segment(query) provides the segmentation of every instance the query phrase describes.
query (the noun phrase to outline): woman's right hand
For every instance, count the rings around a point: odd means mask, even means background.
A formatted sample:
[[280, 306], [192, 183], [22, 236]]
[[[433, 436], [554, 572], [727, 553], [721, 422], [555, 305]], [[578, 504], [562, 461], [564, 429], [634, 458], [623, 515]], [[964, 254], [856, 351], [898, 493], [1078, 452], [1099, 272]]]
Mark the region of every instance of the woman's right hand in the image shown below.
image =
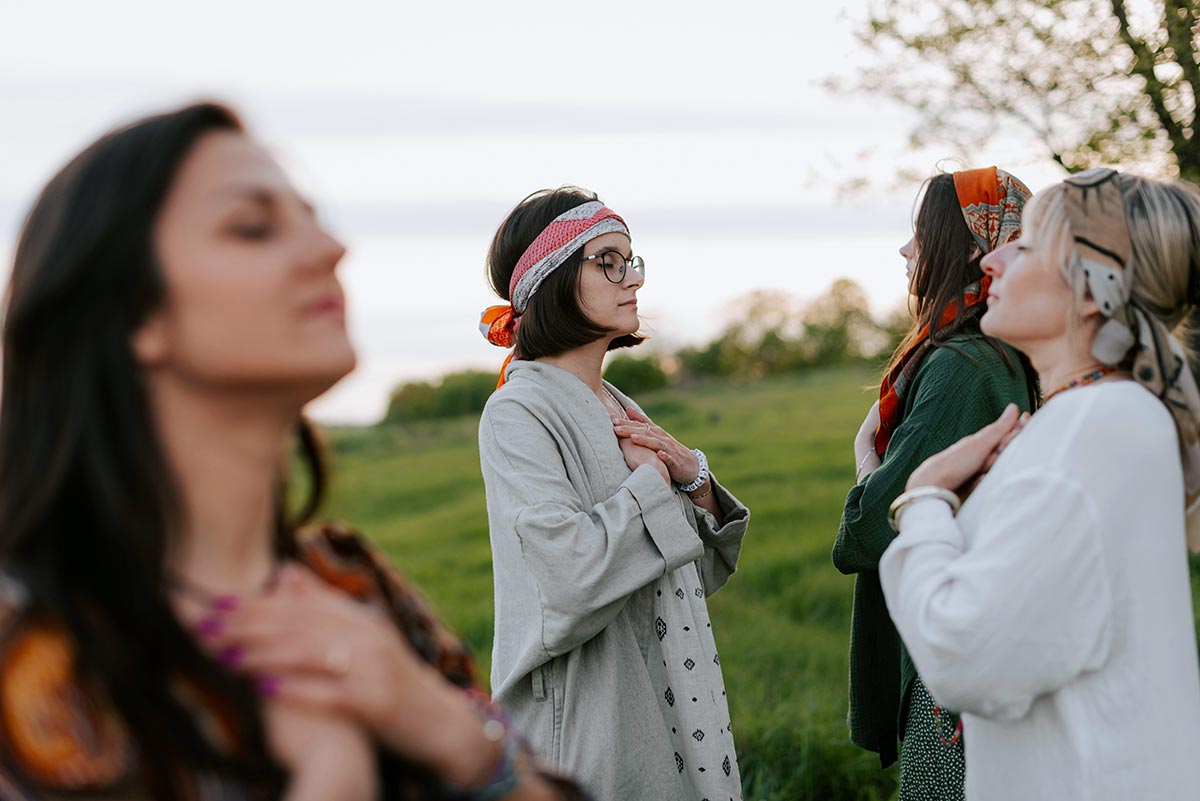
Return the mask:
[[628, 437], [619, 437], [618, 442], [627, 465], [632, 471], [644, 464], [648, 464], [655, 468], [663, 478], [667, 485], [671, 487], [671, 479], [666, 465], [659, 457], [655, 450], [633, 443]]
[[1024, 424], [1021, 419], [1017, 405], [1013, 403], [1008, 405], [998, 419], [975, 433], [961, 439], [955, 444], [927, 459], [910, 475], [906, 486], [908, 490], [927, 486], [940, 487], [958, 493], [964, 500], [974, 488], [977, 480], [994, 464], [1002, 449], [1008, 445]]

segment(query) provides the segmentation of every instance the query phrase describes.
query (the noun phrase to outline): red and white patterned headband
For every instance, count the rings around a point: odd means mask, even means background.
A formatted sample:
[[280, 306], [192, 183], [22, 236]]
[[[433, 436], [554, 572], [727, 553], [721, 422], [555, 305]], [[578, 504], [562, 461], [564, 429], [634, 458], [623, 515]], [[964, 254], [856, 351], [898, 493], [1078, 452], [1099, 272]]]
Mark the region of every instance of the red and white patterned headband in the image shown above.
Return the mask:
[[619, 232], [629, 236], [629, 230], [621, 217], [598, 201], [591, 201], [571, 209], [555, 218], [533, 241], [518, 261], [510, 282], [510, 301], [517, 316], [524, 312], [532, 295], [549, 274], [564, 263], [569, 256], [589, 241], [606, 233]]

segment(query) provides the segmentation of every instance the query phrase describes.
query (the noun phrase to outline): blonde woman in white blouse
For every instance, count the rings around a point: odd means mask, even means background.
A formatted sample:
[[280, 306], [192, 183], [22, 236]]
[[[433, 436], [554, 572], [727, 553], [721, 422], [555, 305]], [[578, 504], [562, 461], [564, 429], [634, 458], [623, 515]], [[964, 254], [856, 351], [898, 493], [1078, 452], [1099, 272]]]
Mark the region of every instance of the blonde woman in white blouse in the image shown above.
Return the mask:
[[1199, 396], [1176, 330], [1200, 299], [1200, 195], [1184, 184], [1159, 182], [1093, 169], [1038, 194], [1026, 208], [1021, 239], [988, 255], [982, 266], [994, 278], [982, 330], [1025, 350], [1037, 370], [1048, 401], [1027, 423], [1012, 406], [997, 422], [922, 464], [893, 508], [900, 533], [883, 557], [879, 571], [890, 614], [936, 701], [964, 712], [968, 801], [1011, 799], [1200, 799], [1200, 679], [1185, 546], [1188, 504], [1200, 493]]

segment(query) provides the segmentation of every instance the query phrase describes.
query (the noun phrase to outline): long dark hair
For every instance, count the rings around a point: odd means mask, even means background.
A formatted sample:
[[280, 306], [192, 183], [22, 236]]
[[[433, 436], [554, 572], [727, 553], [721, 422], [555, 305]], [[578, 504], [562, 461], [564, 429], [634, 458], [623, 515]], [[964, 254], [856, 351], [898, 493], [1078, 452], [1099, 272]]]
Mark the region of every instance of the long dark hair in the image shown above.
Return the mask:
[[[130, 343], [135, 330], [164, 300], [164, 287], [153, 245], [153, 225], [180, 165], [200, 138], [213, 131], [243, 131], [239, 118], [227, 107], [205, 102], [141, 120], [103, 136], [66, 165], [44, 188], [23, 225], [7, 294], [3, 333], [3, 382], [0, 397], [0, 565], [29, 589], [30, 614], [64, 627], [76, 651], [76, 677], [116, 710], [134, 741], [143, 778], [152, 795], [160, 799], [189, 797], [195, 769], [214, 771], [273, 796], [282, 785], [282, 771], [267, 750], [257, 697], [248, 681], [223, 670], [204, 654], [171, 610], [165, 555], [181, 521], [179, 494], [155, 430], [144, 380]], [[223, 753], [205, 738], [192, 715], [167, 687], [181, 676], [219, 703], [238, 740], [233, 753]], [[319, 448], [310, 427], [300, 420], [300, 446], [314, 479], [302, 517], [314, 511], [324, 484]], [[292, 533], [300, 521], [286, 519], [282, 467], [276, 541], [281, 556], [294, 552]]]
[[[516, 339], [515, 356], [520, 359], [534, 359], [555, 355], [593, 342], [613, 332], [593, 322], [581, 307], [578, 292], [583, 247], [571, 255], [541, 283], [522, 316]], [[507, 216], [494, 235], [487, 257], [488, 276], [491, 287], [502, 298], [509, 301], [509, 287], [513, 272], [520, 258], [540, 233], [559, 215], [582, 204], [599, 199], [593, 192], [573, 186], [564, 186], [554, 190], [542, 189], [527, 196]], [[612, 339], [608, 350], [640, 345], [645, 339], [633, 333]]]
[[[885, 376], [892, 372], [926, 329], [935, 347], [948, 347], [963, 352], [946, 341], [959, 336], [978, 337], [997, 353], [1011, 373], [1021, 368], [1031, 388], [1031, 409], [1036, 403], [1038, 391], [1036, 373], [1026, 357], [1018, 352], [1017, 364], [999, 341], [982, 333], [979, 321], [986, 309], [984, 303], [964, 309], [965, 290], [984, 276], [980, 264], [984, 254], [975, 248], [977, 244], [964, 218], [952, 174], [942, 173], [928, 180], [921, 198], [914, 229], [916, 260], [910, 292], [910, 307], [915, 304], [913, 324], [886, 366]], [[940, 323], [950, 304], [957, 304], [956, 315], [945, 326]]]

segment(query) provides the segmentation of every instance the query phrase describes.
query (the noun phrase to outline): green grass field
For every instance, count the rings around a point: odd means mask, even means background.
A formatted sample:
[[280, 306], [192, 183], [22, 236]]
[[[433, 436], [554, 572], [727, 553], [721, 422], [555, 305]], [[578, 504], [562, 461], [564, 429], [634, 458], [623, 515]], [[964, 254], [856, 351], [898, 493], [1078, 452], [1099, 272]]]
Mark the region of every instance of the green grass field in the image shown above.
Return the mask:
[[[638, 398], [656, 420], [688, 445], [704, 448], [721, 480], [752, 509], [752, 519], [737, 575], [709, 602], [728, 689], [747, 801], [870, 800], [891, 798], [897, 785], [895, 768], [880, 772], [877, 758], [848, 744], [845, 722], [848, 630], [854, 581], [833, 569], [829, 554], [854, 469], [850, 442], [872, 400], [873, 373], [866, 369], [821, 370], [743, 385], [719, 384], [672, 390]], [[492, 590], [486, 512], [476, 444], [475, 418], [394, 428], [332, 430], [335, 479], [329, 512], [352, 523], [388, 551], [398, 566], [423, 588], [443, 617], [476, 649], [482, 676], [486, 677], [492, 637]]]

